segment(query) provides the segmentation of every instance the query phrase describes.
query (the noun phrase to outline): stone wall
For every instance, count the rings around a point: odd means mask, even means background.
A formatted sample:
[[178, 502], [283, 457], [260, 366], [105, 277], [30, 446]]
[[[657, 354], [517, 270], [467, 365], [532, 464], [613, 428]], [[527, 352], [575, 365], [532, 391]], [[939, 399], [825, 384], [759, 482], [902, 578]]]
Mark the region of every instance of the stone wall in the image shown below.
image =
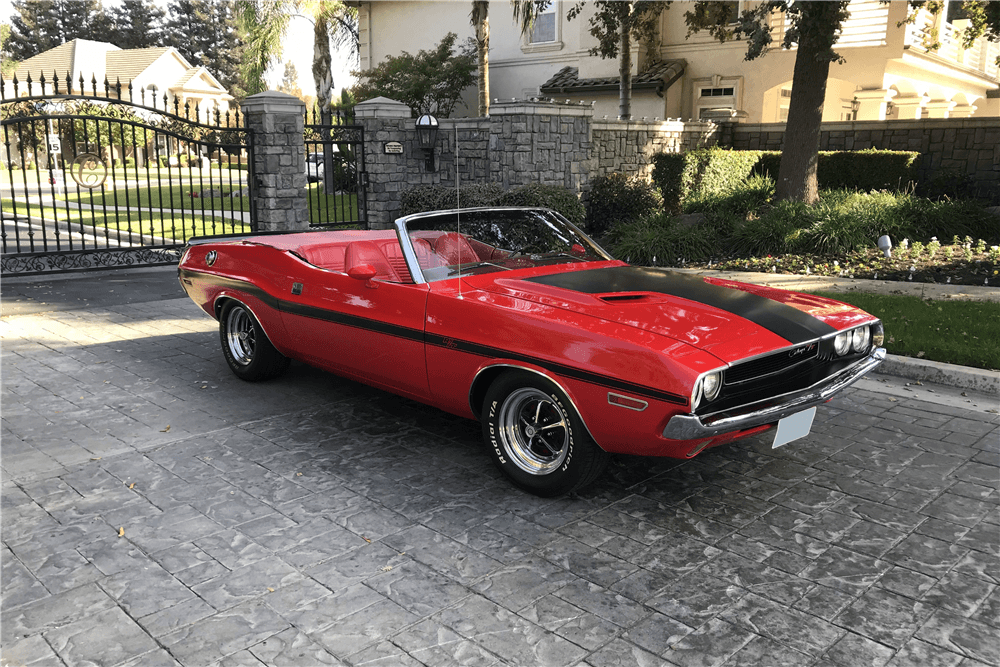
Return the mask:
[[[995, 118], [967, 118], [963, 119], [933, 119], [843, 122], [822, 124], [820, 150], [860, 150], [868, 148], [914, 151], [922, 153], [921, 174], [925, 179], [943, 171], [951, 171], [967, 174], [984, 190], [1000, 190], [1000, 122]], [[784, 134], [784, 124], [769, 124], [738, 125], [734, 127], [732, 147], [743, 150], [781, 150]]]
[[[365, 159], [368, 176], [368, 212], [370, 225], [384, 228], [400, 214], [400, 191], [421, 184], [455, 186], [456, 130], [458, 153], [458, 173], [462, 184], [494, 182], [508, 189], [532, 183], [563, 186], [585, 196], [594, 177], [618, 171], [649, 175], [651, 156], [659, 152], [676, 152], [717, 143], [719, 126], [710, 122], [643, 122], [593, 121], [593, 108], [587, 104], [528, 101], [494, 102], [489, 118], [441, 120], [435, 152], [435, 171], [426, 170], [424, 152], [418, 148], [415, 121], [405, 105], [381, 98], [356, 105], [355, 113], [365, 128]], [[386, 143], [402, 143], [402, 153], [386, 153]]]
[[652, 170], [652, 157], [660, 152], [677, 153], [714, 145], [718, 142], [720, 126], [712, 122], [668, 120], [661, 122], [641, 122], [597, 121], [593, 123], [593, 150], [595, 161], [592, 175], [607, 175], [613, 172], [621, 172], [649, 177]]

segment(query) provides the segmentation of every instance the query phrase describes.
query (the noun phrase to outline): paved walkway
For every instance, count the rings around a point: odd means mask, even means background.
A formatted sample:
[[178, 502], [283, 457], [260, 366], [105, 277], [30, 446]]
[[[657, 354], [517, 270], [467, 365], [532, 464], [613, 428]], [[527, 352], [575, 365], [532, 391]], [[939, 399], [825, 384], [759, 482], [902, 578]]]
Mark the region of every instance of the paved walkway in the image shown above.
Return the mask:
[[694, 665], [759, 666], [956, 665], [978, 667], [1000, 663], [1000, 420], [990, 399], [876, 378], [821, 407], [811, 437], [775, 451], [764, 438], [718, 448], [688, 462], [616, 456], [605, 479], [579, 496], [545, 501], [517, 492], [500, 477], [483, 453], [477, 424], [296, 364], [278, 381], [251, 385], [234, 379], [221, 358], [216, 324], [179, 293], [172, 272], [149, 271], [52, 281], [3, 281], [2, 339], [2, 665], [13, 665]]

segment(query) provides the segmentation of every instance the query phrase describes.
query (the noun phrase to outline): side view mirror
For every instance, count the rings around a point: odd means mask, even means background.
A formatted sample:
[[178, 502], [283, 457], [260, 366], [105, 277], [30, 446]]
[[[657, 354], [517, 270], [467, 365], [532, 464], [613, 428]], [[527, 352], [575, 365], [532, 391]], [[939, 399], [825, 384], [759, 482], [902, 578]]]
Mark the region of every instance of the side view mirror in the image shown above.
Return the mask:
[[347, 272], [350, 277], [361, 281], [365, 281], [371, 288], [376, 286], [372, 279], [377, 275], [377, 271], [375, 267], [369, 264], [361, 264], [350, 267]]

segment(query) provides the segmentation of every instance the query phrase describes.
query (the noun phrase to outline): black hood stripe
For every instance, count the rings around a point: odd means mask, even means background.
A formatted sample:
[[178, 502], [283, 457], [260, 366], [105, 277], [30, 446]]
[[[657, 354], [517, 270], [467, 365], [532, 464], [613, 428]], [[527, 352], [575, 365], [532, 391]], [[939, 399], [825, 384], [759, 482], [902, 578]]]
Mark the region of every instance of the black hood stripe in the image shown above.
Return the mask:
[[699, 276], [654, 268], [626, 266], [561, 273], [525, 279], [529, 281], [589, 294], [628, 292], [649, 292], [666, 294], [711, 306], [751, 321], [794, 344], [800, 344], [836, 332], [836, 329], [811, 315], [779, 302], [751, 293], [706, 282]]

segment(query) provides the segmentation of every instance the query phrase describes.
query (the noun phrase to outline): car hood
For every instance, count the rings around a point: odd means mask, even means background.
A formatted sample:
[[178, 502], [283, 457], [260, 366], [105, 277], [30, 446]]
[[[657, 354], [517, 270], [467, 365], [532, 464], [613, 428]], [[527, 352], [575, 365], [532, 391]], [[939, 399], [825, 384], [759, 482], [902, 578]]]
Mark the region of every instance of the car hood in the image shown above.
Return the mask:
[[871, 316], [852, 306], [820, 297], [662, 269], [630, 266], [626, 265], [558, 272], [521, 278], [498, 277], [494, 280], [477, 282], [476, 287], [656, 333], [694, 346], [710, 353], [727, 363], [823, 337], [850, 326], [872, 320]]

